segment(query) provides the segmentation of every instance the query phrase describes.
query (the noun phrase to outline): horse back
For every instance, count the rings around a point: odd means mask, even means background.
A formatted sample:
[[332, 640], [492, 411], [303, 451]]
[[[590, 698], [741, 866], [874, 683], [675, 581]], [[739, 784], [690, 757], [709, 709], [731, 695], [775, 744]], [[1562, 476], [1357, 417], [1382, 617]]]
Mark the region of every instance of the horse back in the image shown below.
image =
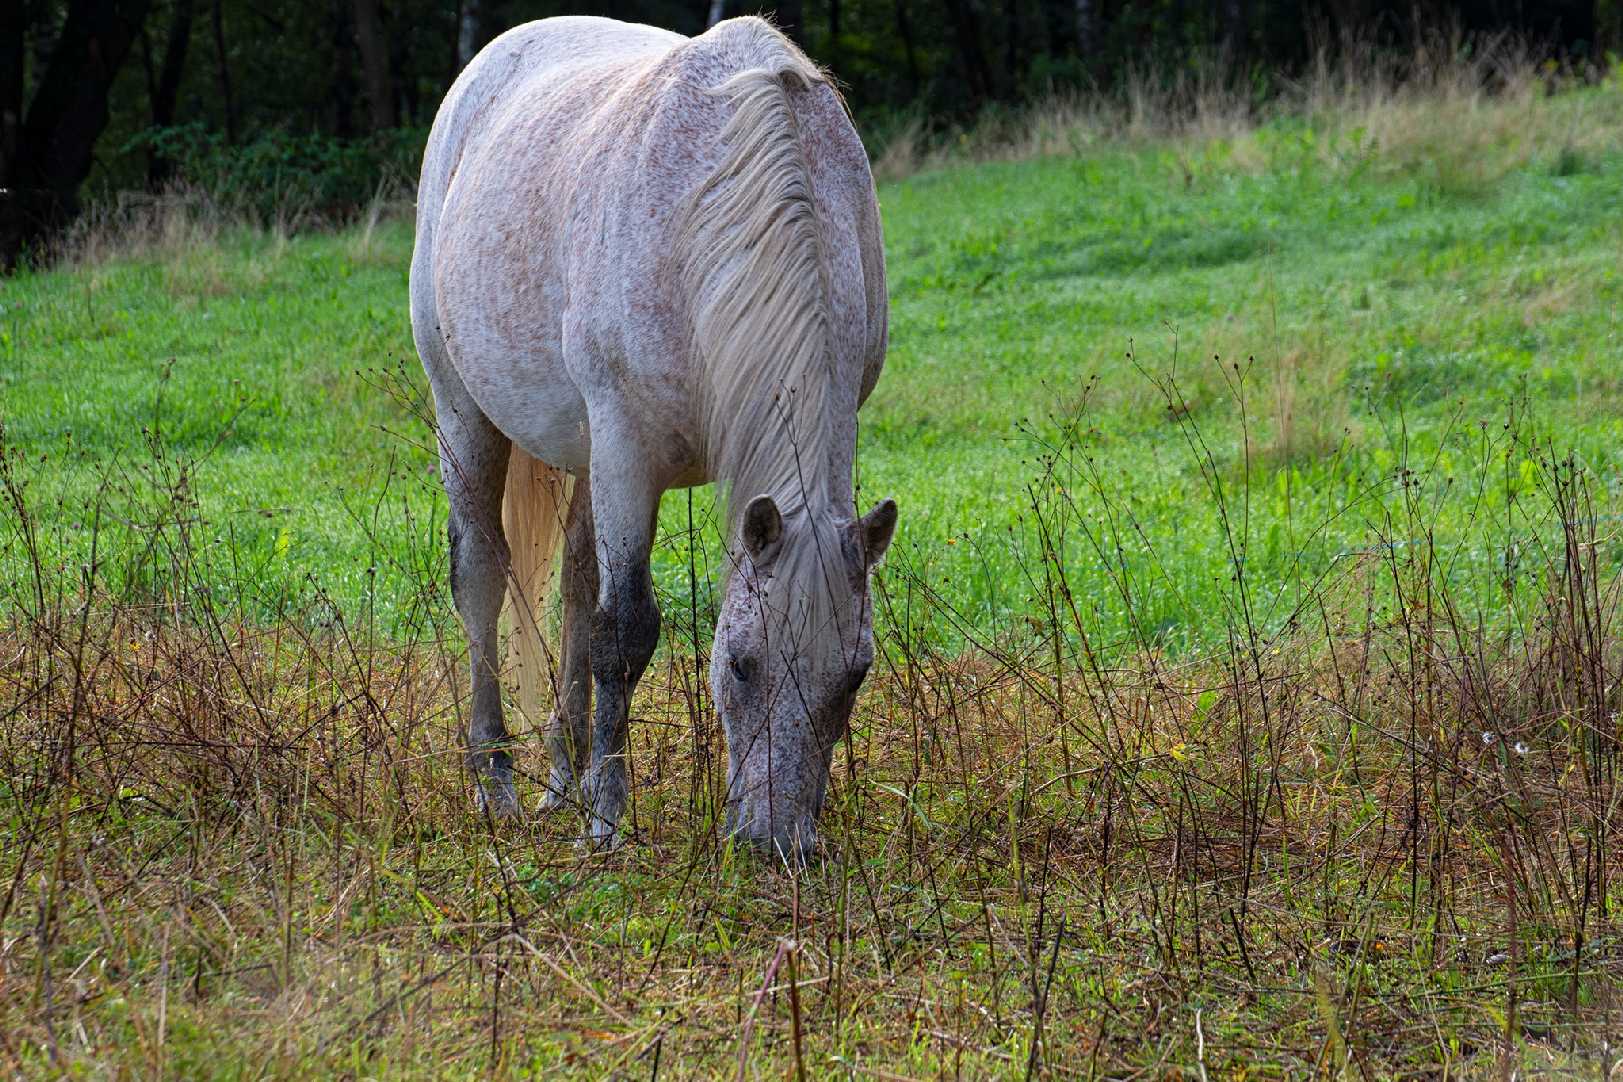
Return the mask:
[[[739, 73], [782, 65], [793, 46], [759, 19], [730, 20], [697, 39], [595, 18], [558, 18], [527, 24], [496, 39], [463, 73], [442, 106], [425, 152], [412, 279], [413, 314], [420, 345], [431, 322], [435, 338], [450, 337], [455, 322], [483, 356], [456, 366], [484, 407], [480, 381], [490, 375], [489, 412], [504, 430], [497, 393], [505, 398], [566, 376], [584, 403], [621, 395], [647, 416], [670, 417], [673, 429], [691, 416], [688, 334], [692, 290], [672, 261], [686, 208], [726, 154], [721, 140], [733, 107], [720, 88]], [[877, 207], [865, 152], [831, 83], [818, 79], [791, 92], [800, 137], [825, 228], [826, 279], [838, 337], [834, 351], [861, 401], [878, 377], [886, 336], [884, 271]]]

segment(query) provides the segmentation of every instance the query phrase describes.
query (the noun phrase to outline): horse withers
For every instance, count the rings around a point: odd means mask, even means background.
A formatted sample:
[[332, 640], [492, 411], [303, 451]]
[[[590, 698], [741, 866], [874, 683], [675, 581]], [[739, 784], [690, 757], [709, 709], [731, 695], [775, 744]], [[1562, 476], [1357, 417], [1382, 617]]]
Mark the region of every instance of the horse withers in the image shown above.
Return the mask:
[[[859, 518], [852, 497], [857, 413], [883, 366], [888, 321], [879, 215], [865, 151], [830, 80], [776, 29], [756, 18], [731, 19], [694, 38], [599, 18], [563, 17], [523, 25], [495, 39], [461, 74], [439, 110], [424, 156], [410, 288], [413, 333], [435, 397], [443, 483], [448, 493], [452, 594], [470, 641], [472, 697], [468, 758], [482, 806], [498, 817], [518, 812], [498, 675], [498, 623], [505, 596], [512, 602], [520, 708], [533, 712], [549, 689], [554, 705], [545, 735], [552, 762], [543, 807], [566, 804], [578, 777], [591, 842], [621, 841], [629, 699], [655, 648], [660, 622], [648, 565], [662, 492], [714, 480], [723, 491], [730, 566], [715, 634], [710, 681], [728, 744], [727, 829], [794, 860], [812, 852], [834, 752], [873, 654], [869, 576], [894, 534], [897, 506], [887, 499]], [[556, 666], [537, 619], [555, 578], [563, 600]]]

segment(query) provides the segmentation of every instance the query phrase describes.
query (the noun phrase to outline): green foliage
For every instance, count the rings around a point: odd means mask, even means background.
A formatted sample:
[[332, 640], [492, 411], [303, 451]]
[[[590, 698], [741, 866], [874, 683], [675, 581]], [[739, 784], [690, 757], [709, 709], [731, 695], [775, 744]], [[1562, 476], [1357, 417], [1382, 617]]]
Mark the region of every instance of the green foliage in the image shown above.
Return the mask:
[[255, 222], [266, 224], [309, 216], [325, 221], [350, 220], [381, 194], [413, 186], [427, 135], [426, 129], [393, 129], [362, 138], [342, 139], [318, 132], [265, 131], [245, 143], [233, 144], [198, 120], [181, 126], [148, 130], [125, 144], [125, 152], [140, 150], [171, 162], [182, 185], [207, 197], [216, 206], [247, 215]]

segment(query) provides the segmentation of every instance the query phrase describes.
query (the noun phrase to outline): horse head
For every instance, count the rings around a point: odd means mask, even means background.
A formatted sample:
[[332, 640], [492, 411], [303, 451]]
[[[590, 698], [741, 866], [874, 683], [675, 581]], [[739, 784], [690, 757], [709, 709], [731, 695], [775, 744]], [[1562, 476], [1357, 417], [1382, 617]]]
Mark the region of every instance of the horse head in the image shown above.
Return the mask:
[[713, 697], [721, 716], [729, 753], [727, 830], [788, 861], [804, 861], [816, 847], [816, 820], [824, 802], [834, 747], [846, 731], [857, 692], [872, 662], [874, 649], [869, 577], [892, 540], [897, 516], [896, 503], [885, 499], [861, 519], [843, 519], [802, 509], [785, 516], [771, 495], [755, 497], [744, 511], [715, 635], [710, 676]]

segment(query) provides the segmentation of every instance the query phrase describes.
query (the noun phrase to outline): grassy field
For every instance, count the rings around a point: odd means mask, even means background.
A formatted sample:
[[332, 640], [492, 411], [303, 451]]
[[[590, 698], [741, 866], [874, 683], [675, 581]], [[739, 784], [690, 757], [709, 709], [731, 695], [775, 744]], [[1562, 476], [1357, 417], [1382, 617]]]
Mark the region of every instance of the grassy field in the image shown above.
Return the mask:
[[[717, 540], [706, 493], [667, 496], [656, 564], [668, 634], [633, 715], [636, 844], [610, 857], [578, 852], [569, 814], [496, 829], [472, 815], [457, 758], [461, 649], [444, 584], [443, 509], [404, 301], [410, 225], [394, 217], [325, 236], [242, 229], [185, 209], [89, 237], [76, 261], [0, 282], [0, 418], [4, 423], [0, 708], [0, 1050], [14, 1073], [161, 1076], [557, 1074], [694, 1077], [1473, 1075], [1542, 1069], [1608, 1078], [1623, 1037], [1617, 598], [1623, 539], [1623, 79], [1549, 95], [1528, 75], [1496, 99], [1438, 90], [1148, 133], [1059, 110], [940, 158], [915, 154], [883, 187], [893, 340], [885, 376], [861, 417], [861, 498], [897, 497], [903, 523], [877, 595], [883, 654], [836, 768], [825, 861], [793, 873], [719, 844], [713, 828], [723, 745], [700, 684]], [[540, 742], [522, 723], [532, 795]]]
[[[1133, 477], [1133, 513], [1162, 551], [1122, 554], [1135, 575], [1154, 564], [1165, 588], [1141, 617], [1159, 641], [1178, 649], [1222, 639], [1208, 615], [1221, 594], [1226, 545], [1215, 508], [1173, 421], [1199, 423], [1224, 474], [1256, 487], [1255, 581], [1272, 588], [1322, 574], [1339, 553], [1368, 546], [1400, 460], [1460, 469], [1474, 452], [1477, 425], [1521, 400], [1613, 489], [1619, 484], [1623, 382], [1618, 321], [1623, 205], [1615, 143], [1623, 104], [1611, 89], [1547, 101], [1532, 97], [1475, 123], [1522, 153], [1441, 131], [1390, 160], [1373, 134], [1283, 122], [1231, 139], [1103, 146], [1079, 155], [929, 171], [883, 189], [894, 325], [887, 374], [863, 416], [861, 485], [871, 498], [893, 493], [903, 505], [904, 544], [982, 629], [1017, 620], [1028, 604], [1005, 533], [1027, 508], [1038, 441], [1080, 417], [1101, 470]], [[115, 464], [131, 471], [148, 457], [147, 432], [175, 459], [206, 458], [194, 490], [204, 516], [232, 542], [209, 577], [231, 580], [249, 615], [274, 619], [319, 591], [349, 612], [366, 600], [388, 627], [425, 615], [415, 601], [439, 548], [441, 505], [403, 291], [411, 232], [400, 220], [341, 236], [295, 238], [203, 228], [183, 221], [163, 225], [145, 253], [7, 282], [0, 345], [8, 445], [48, 459], [35, 498], [82, 506]], [[669, 498], [660, 576], [671, 604], [686, 605], [688, 502]], [[85, 532], [53, 537], [52, 557], [80, 563]], [[1464, 543], [1463, 515], [1447, 509], [1436, 524], [1446, 543]], [[1111, 638], [1129, 632], [1125, 614], [1105, 605], [1094, 615]], [[1152, 379], [1176, 371], [1180, 385], [1175, 417]], [[708, 550], [717, 548], [702, 494], [693, 513]]]

